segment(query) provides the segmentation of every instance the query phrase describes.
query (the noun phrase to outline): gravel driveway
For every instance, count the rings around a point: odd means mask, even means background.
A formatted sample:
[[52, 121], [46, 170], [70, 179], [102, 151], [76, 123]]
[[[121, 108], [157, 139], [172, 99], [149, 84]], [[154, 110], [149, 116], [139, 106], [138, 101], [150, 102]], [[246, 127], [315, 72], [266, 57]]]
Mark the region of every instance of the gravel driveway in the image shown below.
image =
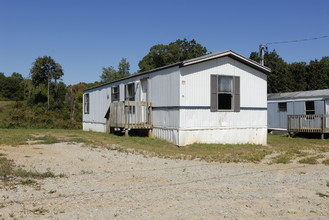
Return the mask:
[[329, 180], [329, 167], [324, 165], [281, 164], [223, 163], [209, 163], [201, 161], [196, 161], [149, 158], [139, 155], [123, 153], [98, 147], [89, 147], [79, 144], [58, 143], [50, 145], [24, 145], [15, 147], [7, 146], [0, 146], [0, 153], [6, 154], [7, 159], [13, 159], [16, 165], [22, 166], [26, 169], [42, 172], [51, 171], [56, 174], [65, 174], [65, 177], [50, 178], [38, 180], [38, 184], [30, 185], [15, 185], [10, 187], [1, 185], [0, 200], [0, 219], [124, 219], [256, 219], [329, 219], [329, 188], [327, 184]]

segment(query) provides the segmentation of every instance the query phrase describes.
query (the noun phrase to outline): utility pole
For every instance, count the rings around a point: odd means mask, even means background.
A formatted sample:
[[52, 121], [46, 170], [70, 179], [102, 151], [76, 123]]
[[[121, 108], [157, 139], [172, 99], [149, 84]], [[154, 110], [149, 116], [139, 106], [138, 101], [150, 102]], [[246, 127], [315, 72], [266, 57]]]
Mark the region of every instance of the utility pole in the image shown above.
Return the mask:
[[264, 60], [265, 46], [261, 44], [260, 43], [259, 48], [260, 59], [260, 63], [263, 67], [264, 65]]

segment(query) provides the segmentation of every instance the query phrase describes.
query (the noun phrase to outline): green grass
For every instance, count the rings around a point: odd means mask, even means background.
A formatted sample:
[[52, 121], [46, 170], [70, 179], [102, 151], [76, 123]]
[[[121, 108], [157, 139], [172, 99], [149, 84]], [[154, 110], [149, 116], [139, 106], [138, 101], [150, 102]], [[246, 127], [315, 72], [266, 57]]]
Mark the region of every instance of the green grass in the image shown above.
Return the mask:
[[329, 165], [329, 159], [325, 159], [327, 160], [323, 160], [322, 163], [326, 165]]
[[[329, 140], [298, 138], [291, 138], [284, 136], [268, 135], [268, 146], [246, 144], [242, 145], [216, 144], [195, 144], [183, 147], [179, 147], [163, 140], [154, 138], [140, 137], [130, 137], [118, 136], [110, 134], [78, 130], [50, 129], [0, 129], [0, 144], [13, 145], [25, 144], [29, 140], [36, 140], [46, 144], [61, 142], [74, 142], [83, 143], [87, 146], [101, 146], [113, 150], [129, 153], [138, 153], [148, 157], [153, 156], [165, 158], [182, 159], [199, 159], [207, 161], [228, 162], [259, 162], [267, 155], [274, 153], [279, 153], [277, 157], [272, 158], [272, 163], [289, 163], [296, 158], [303, 163], [311, 164], [325, 152], [329, 152]], [[322, 164], [328, 164], [329, 160], [324, 160]]]
[[316, 156], [312, 157], [307, 157], [302, 159], [298, 161], [299, 163], [308, 164], [316, 164], [319, 162], [317, 161], [318, 157]]
[[317, 192], [319, 193], [315, 193], [318, 195], [323, 198], [329, 198], [329, 195], [328, 194]]
[[[0, 180], [7, 181], [11, 179], [13, 177], [23, 178], [18, 181], [18, 184], [26, 185], [35, 183], [34, 179], [52, 178], [57, 177], [56, 175], [49, 171], [42, 173], [31, 171], [24, 170], [16, 167], [13, 161], [9, 160], [3, 156], [0, 156]], [[60, 174], [59, 177], [63, 177]]]
[[291, 157], [285, 154], [281, 154], [283, 155], [280, 155], [276, 157], [273, 159], [273, 163], [276, 163], [287, 164], [291, 162]]
[[[296, 158], [300, 158], [299, 161], [301, 163], [313, 164], [318, 163], [316, 159], [322, 156], [322, 153], [329, 152], [329, 140], [327, 139], [325, 140], [317, 139], [299, 138], [301, 137], [291, 138], [286, 136], [274, 135], [268, 135], [268, 147], [274, 151], [279, 153], [280, 155], [273, 160], [274, 163], [289, 163]], [[313, 157], [308, 157], [311, 153]]]

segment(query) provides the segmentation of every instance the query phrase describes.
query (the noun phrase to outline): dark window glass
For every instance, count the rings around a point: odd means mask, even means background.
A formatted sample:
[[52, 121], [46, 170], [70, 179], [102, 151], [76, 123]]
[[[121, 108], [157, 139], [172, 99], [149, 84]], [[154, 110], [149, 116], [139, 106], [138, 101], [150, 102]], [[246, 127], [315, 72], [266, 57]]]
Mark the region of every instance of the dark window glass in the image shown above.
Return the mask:
[[111, 99], [112, 103], [114, 101], [119, 101], [119, 86], [115, 86], [117, 87], [112, 87], [111, 90]]
[[135, 88], [134, 83], [132, 83], [125, 86], [125, 100], [130, 101], [135, 101]]
[[287, 103], [285, 102], [281, 102], [283, 103], [278, 103], [278, 106], [279, 112], [287, 112]]
[[306, 101], [305, 103], [306, 115], [314, 115], [315, 113], [315, 108], [314, 101]]
[[221, 110], [231, 110], [232, 108], [232, 95], [230, 94], [218, 94], [218, 109]]

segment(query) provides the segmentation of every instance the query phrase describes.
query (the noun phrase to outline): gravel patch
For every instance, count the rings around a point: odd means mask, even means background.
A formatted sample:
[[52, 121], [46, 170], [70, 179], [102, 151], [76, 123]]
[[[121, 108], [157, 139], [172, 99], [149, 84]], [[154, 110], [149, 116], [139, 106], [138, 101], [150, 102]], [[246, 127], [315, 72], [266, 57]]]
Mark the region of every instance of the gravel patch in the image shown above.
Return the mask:
[[37, 185], [16, 185], [8, 187], [0, 183], [0, 219], [150, 219], [258, 219], [329, 219], [329, 198], [319, 194], [329, 195], [329, 187], [325, 185], [329, 180], [329, 167], [322, 164], [310, 165], [294, 163], [290, 164], [216, 163], [209, 163], [201, 161], [178, 160], [154, 158], [147, 158], [141, 155], [123, 153], [98, 147], [88, 147], [82, 144], [62, 143], [57, 143], [50, 145], [42, 145], [0, 146], [0, 153], [4, 153], [8, 159], [14, 160], [15, 164], [27, 170], [42, 172], [50, 171], [58, 175], [64, 173], [65, 177], [50, 178], [39, 180]]

